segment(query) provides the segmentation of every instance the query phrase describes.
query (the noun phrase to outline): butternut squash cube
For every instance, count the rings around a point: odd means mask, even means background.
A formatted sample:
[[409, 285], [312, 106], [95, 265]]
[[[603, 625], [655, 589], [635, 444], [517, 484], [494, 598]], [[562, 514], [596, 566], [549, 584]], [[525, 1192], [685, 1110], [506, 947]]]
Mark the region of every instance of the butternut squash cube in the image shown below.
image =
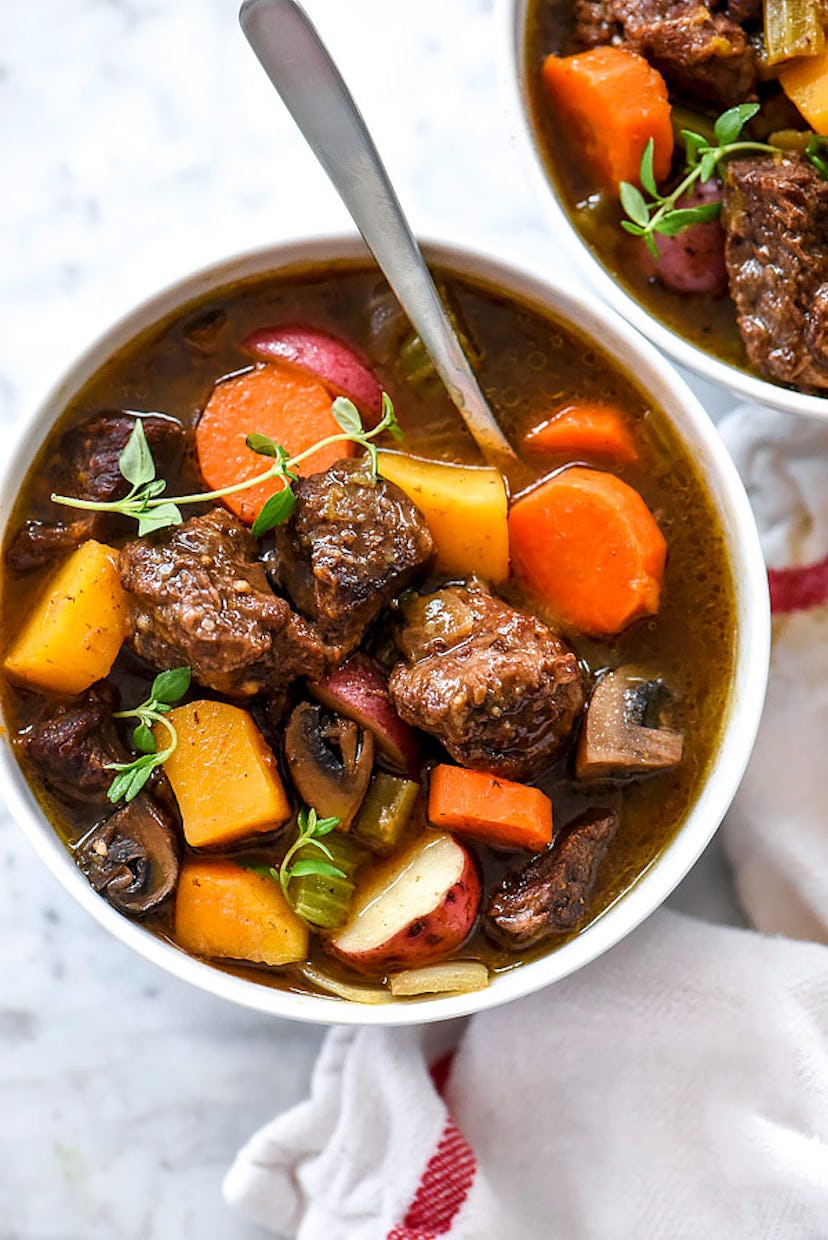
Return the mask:
[[[188, 703], [173, 710], [167, 717], [176, 729], [179, 743], [163, 767], [174, 791], [182, 817], [185, 838], [192, 847], [225, 845], [255, 834], [274, 830], [291, 816], [291, 808], [277, 768], [276, 759], [249, 714], [239, 707], [210, 700]], [[166, 730], [158, 724], [155, 730], [156, 742], [160, 749], [167, 744]]]
[[122, 645], [126, 632], [128, 611], [126, 595], [120, 583], [117, 567], [117, 550], [89, 539], [72, 553], [51, 578], [39, 597], [5, 659], [5, 670], [9, 676], [34, 688], [51, 692], [78, 694], [109, 673]]
[[507, 493], [502, 475], [495, 468], [464, 466], [424, 460], [401, 453], [382, 451], [379, 455], [379, 473], [404, 491], [425, 517], [436, 544], [436, 565], [441, 571], [465, 577], [474, 572], [494, 584], [505, 582], [509, 575], [509, 541], [507, 519]]
[[787, 63], [779, 75], [779, 81], [785, 93], [817, 134], [825, 134], [828, 130], [828, 49], [815, 55], [799, 58]]
[[174, 921], [175, 939], [183, 949], [198, 955], [245, 961], [276, 966], [304, 960], [308, 952], [308, 929], [289, 906], [278, 883], [271, 878], [246, 870], [226, 859], [200, 859], [184, 861], [177, 884]]

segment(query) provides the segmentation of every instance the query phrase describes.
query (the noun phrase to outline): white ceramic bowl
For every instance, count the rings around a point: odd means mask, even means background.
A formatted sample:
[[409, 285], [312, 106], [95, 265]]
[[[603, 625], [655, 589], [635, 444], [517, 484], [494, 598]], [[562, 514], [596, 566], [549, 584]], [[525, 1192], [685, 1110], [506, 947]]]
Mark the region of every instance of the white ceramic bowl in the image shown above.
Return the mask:
[[[569, 974], [616, 943], [660, 904], [686, 874], [714, 834], [740, 782], [755, 736], [763, 701], [769, 654], [769, 610], [766, 575], [752, 514], [738, 474], [698, 401], [651, 345], [600, 304], [492, 260], [442, 245], [427, 245], [427, 258], [459, 273], [485, 280], [526, 300], [551, 308], [617, 359], [667, 413], [706, 477], [721, 519], [736, 580], [737, 644], [733, 684], [722, 688], [729, 697], [722, 740], [713, 768], [682, 829], [634, 887], [581, 934], [547, 956], [495, 977], [489, 989], [475, 994], [377, 1006], [360, 1005], [313, 995], [289, 993], [231, 975], [190, 956], [118, 913], [91, 888], [39, 807], [14, 758], [5, 729], [0, 744], [0, 793], [49, 869], [82, 906], [117, 938], [171, 973], [214, 994], [257, 1010], [300, 1020], [357, 1024], [407, 1024], [457, 1017], [522, 996]], [[202, 270], [153, 297], [115, 325], [80, 358], [21, 429], [0, 485], [0, 536], [5, 528], [18, 488], [57, 415], [100, 365], [127, 341], [181, 305], [223, 285], [261, 273], [313, 262], [322, 264], [338, 258], [363, 258], [367, 253], [359, 240], [335, 238], [307, 241], [242, 255]]]
[[[619, 284], [574, 227], [547, 170], [532, 123], [525, 48], [526, 15], [530, 0], [498, 0], [500, 19], [497, 26], [502, 87], [508, 102], [513, 141], [518, 144], [538, 201], [548, 220], [553, 233], [574, 257], [593, 289], [627, 321], [677, 362], [710, 381], [724, 386], [743, 398], [787, 412], [828, 419], [828, 398], [790, 390], [732, 366], [684, 339], [651, 314]], [[572, 0], [557, 0], [559, 4]]]

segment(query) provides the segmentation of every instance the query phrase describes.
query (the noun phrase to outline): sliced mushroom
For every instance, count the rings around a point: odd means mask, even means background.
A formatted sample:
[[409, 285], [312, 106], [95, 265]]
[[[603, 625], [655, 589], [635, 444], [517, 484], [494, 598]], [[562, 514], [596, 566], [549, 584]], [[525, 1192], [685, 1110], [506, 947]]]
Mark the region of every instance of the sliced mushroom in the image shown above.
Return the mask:
[[370, 780], [374, 756], [374, 740], [371, 732], [318, 704], [302, 702], [292, 711], [285, 734], [285, 754], [292, 780], [302, 799], [322, 817], [339, 817], [344, 828], [348, 826], [362, 803]]
[[176, 835], [170, 821], [155, 801], [144, 792], [85, 836], [78, 846], [77, 852], [80, 865], [95, 890], [103, 894], [116, 909], [134, 916], [145, 914], [158, 905], [175, 889], [179, 866]]
[[669, 695], [661, 682], [643, 676], [631, 667], [622, 667], [604, 675], [595, 688], [589, 701], [576, 755], [576, 774], [579, 779], [621, 778], [650, 773], [674, 767], [682, 760], [683, 734], [663, 725], [663, 705]]

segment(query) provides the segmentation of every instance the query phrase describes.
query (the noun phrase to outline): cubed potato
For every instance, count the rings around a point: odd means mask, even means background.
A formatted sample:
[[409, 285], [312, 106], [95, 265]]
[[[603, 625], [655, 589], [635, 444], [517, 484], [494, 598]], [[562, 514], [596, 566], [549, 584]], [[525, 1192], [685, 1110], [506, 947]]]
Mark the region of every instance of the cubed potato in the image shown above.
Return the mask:
[[225, 858], [187, 860], [182, 867], [177, 885], [174, 924], [175, 940], [187, 951], [206, 957], [239, 960], [276, 966], [305, 960], [308, 950], [308, 929], [290, 908], [277, 882], [271, 878], [246, 870]]
[[[241, 708], [217, 701], [195, 701], [176, 708], [167, 717], [177, 730], [178, 745], [164, 767], [178, 802], [186, 840], [193, 847], [225, 845], [249, 836], [274, 830], [290, 817], [291, 809], [273, 754], [249, 714]], [[155, 735], [159, 748], [167, 744], [166, 731], [158, 724]]]
[[9, 676], [35, 689], [59, 693], [78, 694], [109, 673], [123, 643], [127, 622], [127, 600], [119, 580], [116, 549], [89, 539], [72, 553], [52, 577], [39, 597], [7, 654], [4, 666]]
[[507, 520], [508, 501], [503, 477], [498, 470], [488, 467], [473, 467], [423, 460], [399, 452], [379, 452], [379, 473], [399, 486], [419, 509], [427, 521], [436, 545], [436, 567], [445, 573], [465, 577], [475, 573], [491, 583], [501, 583], [509, 577], [509, 540]]

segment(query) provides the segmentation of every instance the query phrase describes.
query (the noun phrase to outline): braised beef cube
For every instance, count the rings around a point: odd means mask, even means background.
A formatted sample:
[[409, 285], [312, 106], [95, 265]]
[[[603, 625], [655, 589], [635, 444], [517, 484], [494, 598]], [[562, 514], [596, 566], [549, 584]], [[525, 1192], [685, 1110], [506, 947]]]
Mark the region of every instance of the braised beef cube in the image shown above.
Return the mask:
[[458, 764], [515, 779], [535, 778], [567, 748], [584, 703], [582, 674], [574, 653], [541, 621], [502, 602], [477, 581], [411, 599], [402, 609], [404, 621], [397, 640], [408, 661], [395, 666], [389, 679], [389, 693], [398, 712], [405, 721], [437, 737]]
[[194, 679], [201, 685], [234, 698], [248, 698], [258, 693], [275, 691], [301, 676], [319, 677], [328, 665], [328, 653], [315, 630], [270, 589], [263, 565], [255, 559], [255, 544], [247, 528], [226, 510], [218, 508], [152, 538], [135, 540], [124, 547], [119, 556], [121, 582], [130, 595], [131, 619], [128, 640], [136, 653], [155, 668], [191, 667]]
[[152, 910], [171, 894], [177, 882], [179, 866], [179, 843], [171, 818], [154, 798], [143, 792], [84, 837], [77, 849], [78, 862], [92, 885], [118, 910], [138, 917]]
[[729, 14], [716, 12], [699, 0], [575, 0], [575, 36], [579, 44], [587, 48], [607, 44], [625, 45], [642, 55], [663, 74], [670, 91], [718, 108], [724, 108], [756, 98], [757, 64], [755, 52], [742, 27]]
[[35, 767], [45, 786], [63, 802], [93, 806], [109, 806], [107, 793], [115, 774], [108, 764], [130, 761], [130, 757], [121, 743], [112, 720], [112, 712], [117, 709], [114, 692], [106, 682], [97, 682], [76, 701], [50, 703], [43, 717], [23, 731], [17, 741], [20, 749]]
[[303, 613], [313, 620], [324, 637], [348, 653], [358, 646], [363, 634], [387, 604], [432, 560], [433, 542], [422, 515], [395, 484], [371, 476], [362, 461], [343, 460], [326, 471], [296, 483], [297, 505], [291, 520], [276, 532], [276, 547], [269, 568]]
[[51, 524], [35, 520], [27, 520], [14, 537], [6, 552], [6, 562], [13, 571], [23, 573], [42, 568], [70, 554], [84, 541], [93, 536], [99, 523], [96, 513], [89, 513], [71, 522]]
[[433, 556], [434, 544], [424, 517], [398, 486], [384, 479], [373, 477], [363, 460], [341, 460], [325, 471], [299, 480], [294, 486], [297, 502], [290, 520], [276, 531], [279, 581], [301, 612], [316, 624], [323, 639], [350, 653], [358, 646], [366, 630], [385, 607], [427, 567]]
[[753, 157], [729, 162], [724, 183], [723, 221], [726, 232], [726, 257], [731, 295], [736, 304], [740, 331], [750, 360], [767, 376], [806, 389], [828, 389], [828, 184], [806, 158], [794, 155], [775, 157]]
[[[38, 471], [44, 500], [53, 492], [99, 502], [115, 501], [127, 493], [129, 485], [120, 473], [118, 462], [135, 426], [136, 416], [123, 414], [101, 414], [86, 420], [63, 434]], [[65, 519], [56, 521], [28, 520], [15, 535], [6, 553], [7, 562], [19, 573], [41, 568], [73, 551], [83, 541], [92, 537], [103, 537], [106, 524], [114, 519], [110, 516], [55, 506], [55, 513], [66, 513]], [[186, 432], [177, 420], [163, 416], [150, 414], [142, 418], [145, 435], [161, 476], [171, 468], [177, 468], [186, 443]]]
[[570, 824], [548, 850], [534, 857], [520, 869], [508, 875], [490, 897], [484, 916], [484, 925], [488, 933], [507, 948], [518, 950], [527, 947], [547, 937], [576, 930], [586, 920], [601, 864], [617, 831], [619, 823], [617, 814], [610, 810], [594, 809], [583, 813]]

